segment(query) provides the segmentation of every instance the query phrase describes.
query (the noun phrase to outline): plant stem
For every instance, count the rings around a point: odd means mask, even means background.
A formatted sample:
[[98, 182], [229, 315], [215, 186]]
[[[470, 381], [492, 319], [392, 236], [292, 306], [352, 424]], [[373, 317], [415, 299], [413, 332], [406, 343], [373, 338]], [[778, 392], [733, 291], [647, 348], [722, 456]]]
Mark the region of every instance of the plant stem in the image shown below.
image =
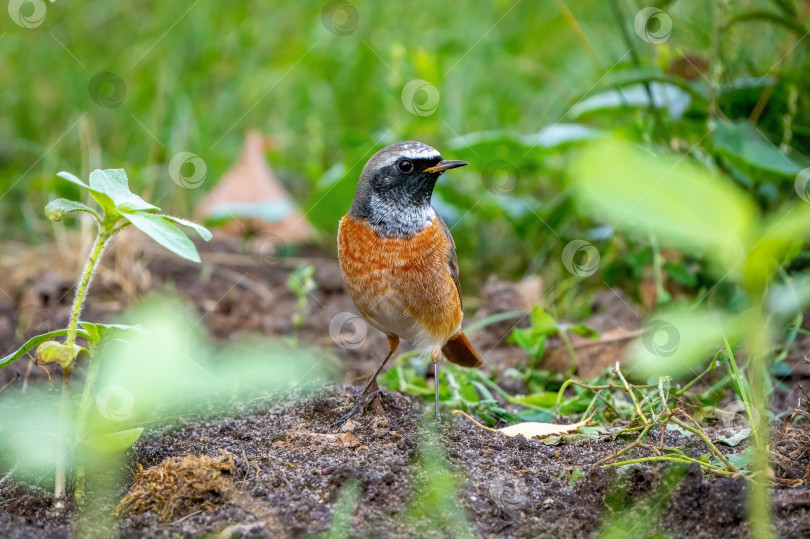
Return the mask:
[[102, 228], [97, 236], [82, 274], [72, 308], [68, 329], [68, 333], [66, 343], [69, 347], [75, 344], [76, 334], [79, 319], [94, 271], [106, 243], [112, 235], [102, 227]]
[[682, 428], [698, 436], [707, 446], [711, 452], [723, 462], [728, 470], [734, 473], [739, 473], [739, 471], [713, 443], [701, 428], [694, 428], [674, 416], [672, 416], [671, 420]]
[[703, 467], [721, 475], [732, 476], [736, 476], [740, 474], [727, 471], [721, 467], [715, 466], [687, 456], [671, 456], [665, 455], [663, 456], [653, 456], [634, 459], [613, 463], [605, 464], [604, 467], [615, 467], [653, 461], [666, 461], [683, 463], [687, 464], [696, 463]]
[[[60, 404], [60, 432], [57, 442], [56, 467], [54, 490], [54, 498], [61, 501], [65, 496], [67, 453], [66, 442], [68, 437], [67, 426], [70, 422], [70, 398], [72, 366], [63, 370], [61, 399]], [[111, 235], [103, 223], [92, 248], [78, 285], [71, 312], [66, 343], [69, 348], [74, 347], [79, 319], [92, 277], [104, 247]]]
[[[77, 423], [76, 432], [80, 439], [86, 435], [86, 425], [89, 406], [92, 399], [93, 388], [98, 374], [99, 366], [99, 362], [98, 358], [91, 358], [83, 392]], [[74, 490], [74, 502], [81, 505], [84, 497], [85, 485], [85, 473], [84, 462], [80, 462], [76, 470], [76, 484]]]
[[645, 425], [648, 425], [649, 423], [637, 401], [636, 397], [634, 393], [624, 377], [621, 372], [619, 366], [618, 361], [614, 370], [622, 382], [626, 390], [627, 390], [631, 397], [633, 404], [638, 415]]
[[734, 379], [737, 383], [744, 405], [750, 426], [755, 439], [756, 446], [759, 446], [759, 438], [756, 426], [757, 424], [754, 418], [754, 414], [751, 401], [746, 391], [744, 382], [740, 373], [732, 350], [727, 338], [724, 335], [724, 342], [727, 353], [727, 357], [732, 368], [733, 375]]
[[66, 472], [66, 453], [67, 423], [69, 419], [70, 399], [71, 371], [65, 370], [63, 373], [60, 406], [60, 430], [57, 442], [56, 469], [55, 473], [54, 496], [57, 503], [64, 498], [65, 494]]
[[770, 428], [766, 414], [768, 403], [768, 353], [772, 345], [769, 329], [761, 321], [765, 319], [764, 308], [761, 301], [755, 308], [759, 313], [756, 321], [752, 320], [746, 342], [750, 356], [748, 365], [751, 394], [752, 414], [754, 422], [751, 426], [755, 437], [755, 447], [751, 467], [754, 479], [748, 492], [748, 521], [752, 537], [768, 539], [773, 536], [771, 494], [769, 480], [771, 473], [768, 445], [770, 438]]

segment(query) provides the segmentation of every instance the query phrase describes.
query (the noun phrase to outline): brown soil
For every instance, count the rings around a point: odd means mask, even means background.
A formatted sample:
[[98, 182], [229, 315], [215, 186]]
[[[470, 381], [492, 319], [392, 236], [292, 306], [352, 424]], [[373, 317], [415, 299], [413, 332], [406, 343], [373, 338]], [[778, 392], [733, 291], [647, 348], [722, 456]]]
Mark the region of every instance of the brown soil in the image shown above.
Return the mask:
[[[594, 466], [633, 439], [606, 435], [566, 439], [557, 445], [485, 431], [463, 418], [446, 414], [440, 425], [430, 421], [432, 404], [386, 391], [381, 394], [382, 414], [363, 416], [338, 429], [329, 426], [360, 391], [356, 386], [375, 365], [386, 346], [384, 337], [371, 333], [360, 349], [338, 352], [346, 364], [346, 386], [326, 387], [307, 397], [288, 395], [263, 407], [244, 408], [227, 418], [203, 419], [147, 431], [127, 455], [130, 472], [109, 512], [119, 503], [121, 537], [198, 536], [300, 537], [328, 530], [342, 489], [355, 479], [361, 490], [349, 524], [351, 536], [449, 536], [459, 529], [426, 530], [454, 524], [443, 502], [435, 506], [436, 515], [407, 509], [426, 496], [426, 473], [419, 463], [431, 433], [438, 433], [445, 468], [431, 473], [458, 477], [461, 489], [448, 497], [465, 513], [475, 535], [486, 537], [595, 537], [614, 522], [625, 536], [749, 537], [745, 522], [746, 479], [707, 476], [698, 468], [642, 464], [619, 469]], [[295, 263], [245, 256], [231, 243], [219, 243], [203, 259], [219, 261], [202, 270], [152, 249], [113, 247], [95, 285], [87, 317], [107, 317], [149, 288], [174, 287], [203, 317], [210, 331], [222, 339], [246, 330], [281, 336], [290, 334], [295, 297], [284, 284]], [[50, 264], [18, 283], [7, 283], [0, 305], [0, 354], [22, 339], [18, 328], [31, 335], [42, 330], [42, 324], [63, 324], [72, 294], [70, 270], [61, 276]], [[774, 446], [780, 453], [775, 471], [780, 479], [791, 479], [774, 488], [774, 513], [779, 537], [810, 537], [808, 426], [799, 422], [797, 428], [775, 433]], [[17, 482], [0, 469], [0, 537], [72, 537], [78, 516], [53, 511], [49, 494], [38, 487]], [[334, 347], [327, 329], [336, 313], [355, 310], [342, 289], [338, 268], [330, 258], [298, 259], [315, 265], [319, 289], [312, 294], [307, 320], [300, 333], [301, 341]], [[502, 341], [516, 321], [498, 324], [472, 336], [473, 345], [487, 352], [488, 368], [497, 371], [526, 362], [525, 354]], [[22, 360], [0, 372], [0, 389], [13, 392], [45, 375]], [[510, 286], [492, 281], [482, 291], [480, 316], [519, 307], [516, 300], [497, 305]], [[664, 441], [695, 456], [708, 452], [703, 443], [668, 430]], [[782, 411], [792, 408], [801, 394], [791, 379], [792, 390], [780, 393], [777, 404]], [[37, 303], [37, 320], [21, 324], [19, 311]], [[613, 328], [633, 329], [636, 315], [626, 315]], [[646, 456], [645, 450], [629, 450], [626, 457]], [[121, 282], [141, 283], [126, 291]], [[630, 508], [644, 518], [630, 519]], [[651, 432], [650, 440], [659, 440], [660, 432]], [[126, 280], [113, 274], [127, 270]], [[723, 451], [740, 452], [743, 445]]]

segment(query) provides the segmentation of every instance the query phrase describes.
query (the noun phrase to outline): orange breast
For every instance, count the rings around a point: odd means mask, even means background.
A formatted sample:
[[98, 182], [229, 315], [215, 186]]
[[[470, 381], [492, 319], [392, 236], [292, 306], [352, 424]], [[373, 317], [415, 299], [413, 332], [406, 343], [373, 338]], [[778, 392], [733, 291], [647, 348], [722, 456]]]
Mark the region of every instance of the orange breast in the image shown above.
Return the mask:
[[397, 335], [420, 346], [441, 346], [459, 329], [462, 318], [459, 294], [448, 268], [450, 243], [436, 220], [422, 231], [407, 239], [381, 237], [363, 222], [346, 216], [341, 220], [338, 238], [339, 259], [347, 288], [357, 307], [372, 325], [387, 333]]

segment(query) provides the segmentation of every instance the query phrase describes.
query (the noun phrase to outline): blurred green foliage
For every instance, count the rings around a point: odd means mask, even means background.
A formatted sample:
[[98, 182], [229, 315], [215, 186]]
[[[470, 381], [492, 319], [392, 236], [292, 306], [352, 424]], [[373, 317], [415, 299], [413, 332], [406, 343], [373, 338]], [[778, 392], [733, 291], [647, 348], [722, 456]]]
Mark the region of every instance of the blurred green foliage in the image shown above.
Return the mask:
[[[253, 397], [280, 396], [282, 392], [296, 389], [304, 392], [333, 377], [335, 360], [329, 351], [316, 348], [291, 347], [280, 341], [247, 337], [215, 347], [209, 344], [199, 320], [176, 299], [152, 297], [141, 302], [129, 310], [125, 316], [126, 321], [143, 321], [136, 331], [127, 331], [123, 336], [109, 332], [97, 359], [103, 366], [89, 391], [91, 404], [80, 419], [74, 412], [60, 419], [58, 394], [43, 387], [36, 387], [34, 395], [22, 394], [3, 398], [0, 413], [5, 419], [0, 431], [0, 465], [9, 468], [18, 463], [20, 474], [34, 482], [47, 482], [55, 460], [54, 442], [61, 428], [69, 432], [69, 461], [86, 460], [88, 454], [98, 452], [119, 453], [132, 445], [145, 426], [163, 425], [185, 417], [228, 413], [233, 402], [247, 402]], [[78, 395], [68, 401], [72, 410], [78, 410]]]
[[[568, 192], [569, 168], [581, 141], [611, 130], [639, 142], [659, 144], [691, 155], [731, 175], [761, 206], [774, 207], [793, 192], [791, 179], [804, 167], [810, 133], [806, 46], [798, 41], [806, 25], [792, 1], [748, 0], [733, 3], [659, 2], [673, 26], [661, 44], [645, 42], [635, 31], [635, 18], [643, 5], [630, 1], [541, 2], [479, 1], [463, 8], [443, 0], [405, 4], [358, 1], [346, 4], [325, 2], [219, 4], [205, 0], [193, 3], [48, 3], [45, 19], [34, 29], [6, 23], [0, 46], [0, 96], [6, 112], [0, 120], [0, 215], [13, 236], [46, 239], [48, 231], [37, 215], [51, 192], [74, 197], [71, 187], [53, 183], [59, 169], [83, 170], [115, 164], [132, 171], [133, 187], [178, 214], [190, 215], [192, 206], [237, 157], [245, 129], [258, 127], [273, 138], [270, 161], [330, 244], [339, 217], [347, 210], [361, 167], [373, 151], [394, 140], [419, 139], [436, 146], [448, 157], [468, 160], [474, 165], [440, 182], [435, 200], [458, 240], [464, 283], [479, 284], [486, 271], [515, 275], [543, 270], [552, 282], [569, 276], [557, 262], [564, 245], [573, 238], [603, 238], [588, 215], [577, 215]], [[608, 282], [621, 285], [645, 260], [644, 245], [611, 240], [599, 245]], [[203, 158], [208, 172], [201, 189], [181, 189], [168, 175], [168, 162], [179, 152], [191, 152]], [[403, 103], [402, 89], [413, 79], [433, 84], [440, 98], [433, 114], [413, 115]], [[674, 279], [696, 282], [690, 264], [667, 261]], [[415, 107], [432, 96], [415, 93]], [[562, 286], [551, 295], [564, 297], [571, 287]]]

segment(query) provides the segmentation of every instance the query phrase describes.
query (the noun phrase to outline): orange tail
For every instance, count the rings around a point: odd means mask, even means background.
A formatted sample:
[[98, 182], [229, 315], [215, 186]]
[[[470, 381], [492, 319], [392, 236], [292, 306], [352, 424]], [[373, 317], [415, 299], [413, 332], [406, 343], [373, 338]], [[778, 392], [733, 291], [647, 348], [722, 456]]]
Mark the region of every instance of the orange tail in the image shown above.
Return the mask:
[[477, 368], [482, 366], [482, 361], [466, 337], [463, 332], [459, 332], [446, 343], [442, 349], [443, 353], [448, 360], [453, 363], [464, 367], [473, 368]]

